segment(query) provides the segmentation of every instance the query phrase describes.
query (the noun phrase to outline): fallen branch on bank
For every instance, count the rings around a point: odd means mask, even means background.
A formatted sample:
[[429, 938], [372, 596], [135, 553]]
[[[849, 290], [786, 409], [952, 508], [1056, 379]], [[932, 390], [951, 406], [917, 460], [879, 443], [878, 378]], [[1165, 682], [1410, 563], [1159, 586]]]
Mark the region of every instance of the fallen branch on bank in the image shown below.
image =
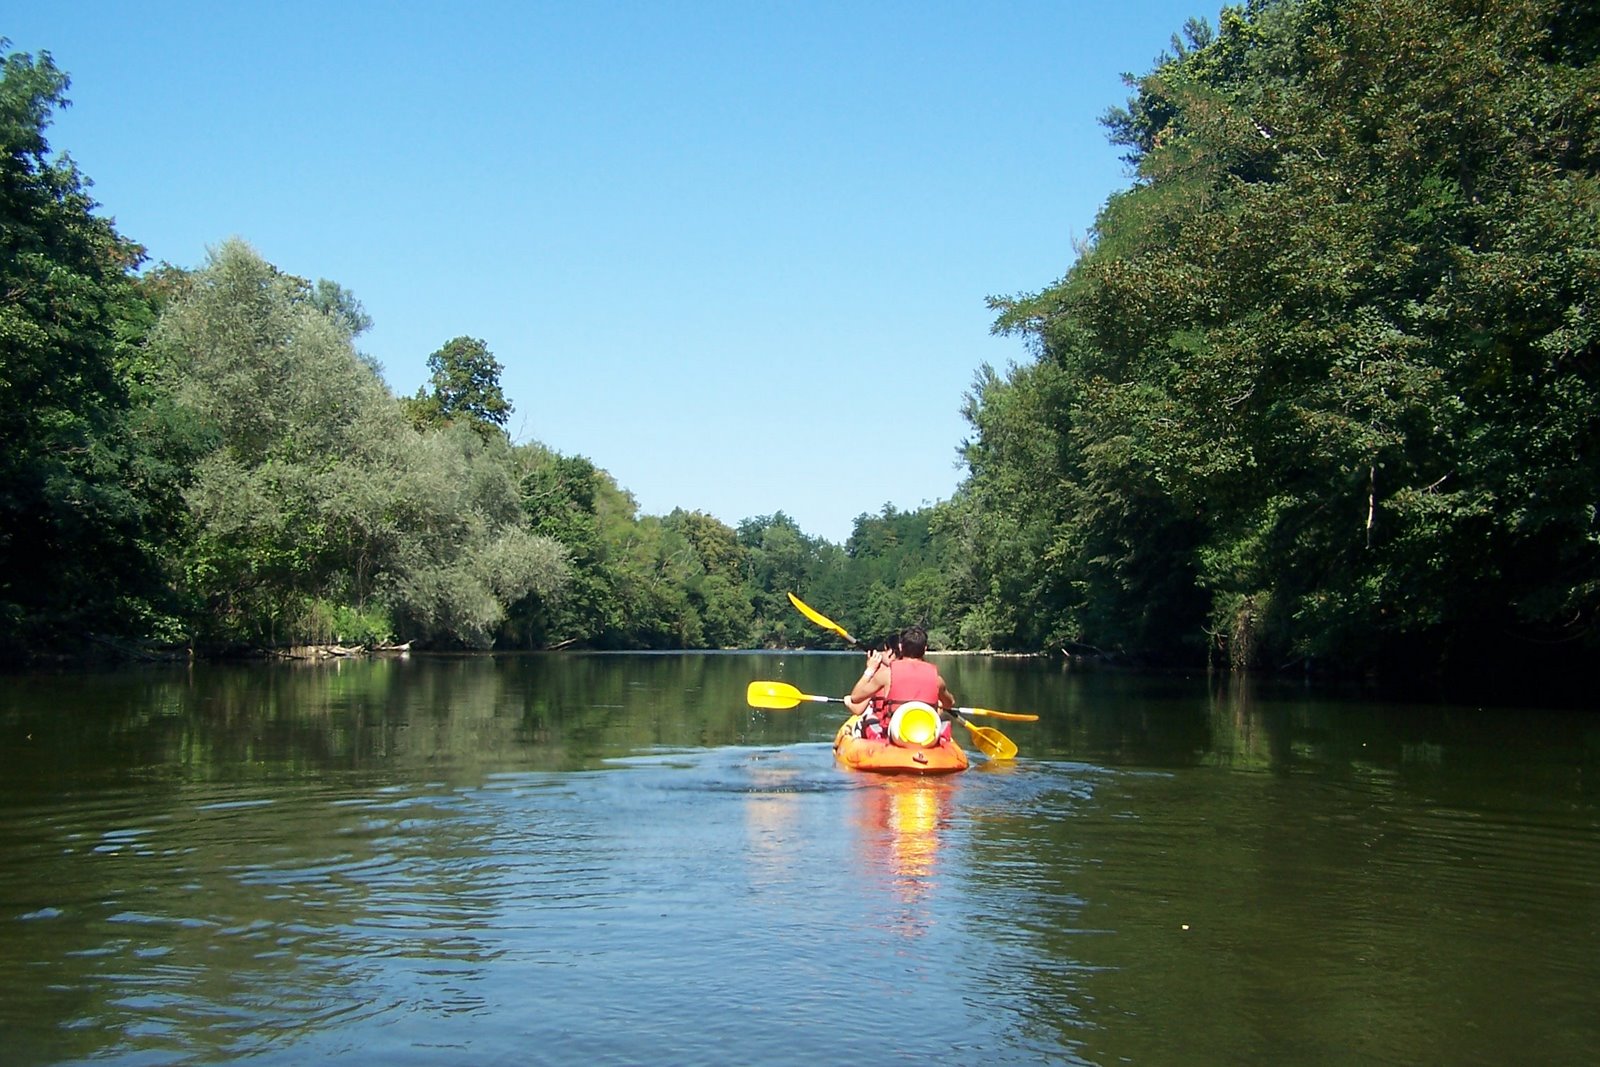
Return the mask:
[[400, 644], [385, 643], [374, 645], [347, 646], [340, 644], [323, 644], [296, 646], [272, 650], [271, 655], [277, 658], [302, 660], [309, 659], [316, 660], [338, 658], [349, 658], [382, 654], [404, 654], [410, 651], [412, 643], [408, 641]]

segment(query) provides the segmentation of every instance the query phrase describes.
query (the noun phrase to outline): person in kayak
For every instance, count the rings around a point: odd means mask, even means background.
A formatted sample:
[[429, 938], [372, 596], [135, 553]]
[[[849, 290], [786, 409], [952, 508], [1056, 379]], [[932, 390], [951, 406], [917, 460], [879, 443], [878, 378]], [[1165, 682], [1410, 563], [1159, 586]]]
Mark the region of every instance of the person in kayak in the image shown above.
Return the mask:
[[[846, 709], [853, 715], [858, 717], [853, 731], [856, 736], [871, 739], [884, 739], [887, 735], [888, 713], [884, 705], [884, 693], [878, 693], [859, 700], [848, 694], [843, 698]], [[900, 636], [896, 634], [873, 642], [867, 653], [867, 665], [861, 677], [864, 681], [875, 676], [880, 668], [890, 664], [896, 659]]]
[[[881, 731], [888, 717], [900, 706], [913, 701], [925, 703], [946, 712], [955, 706], [955, 699], [936, 667], [926, 661], [927, 633], [921, 626], [911, 626], [901, 632], [893, 658], [886, 662], [882, 653], [869, 654], [868, 668], [854, 686], [847, 700], [847, 708], [877, 700], [876, 715]], [[940, 739], [948, 738], [951, 728], [949, 718], [943, 718]]]

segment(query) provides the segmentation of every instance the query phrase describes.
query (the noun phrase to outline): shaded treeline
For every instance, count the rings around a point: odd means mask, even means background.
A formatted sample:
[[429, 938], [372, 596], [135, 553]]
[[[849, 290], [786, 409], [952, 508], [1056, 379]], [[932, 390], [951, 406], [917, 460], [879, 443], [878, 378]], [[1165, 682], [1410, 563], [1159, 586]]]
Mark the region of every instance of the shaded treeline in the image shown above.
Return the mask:
[[0, 269], [0, 648], [13, 657], [95, 635], [205, 647], [395, 639], [471, 647], [741, 647], [826, 642], [783, 598], [792, 589], [863, 636], [920, 619], [939, 645], [1029, 650], [1084, 645], [1144, 662], [1424, 670], [1509, 658], [1557, 666], [1584, 662], [1595, 646], [1600, 567], [1595, 298], [1600, 291], [1600, 13], [1562, 0], [1259, 0], [1223, 11], [1217, 30], [1195, 20], [1104, 122], [1135, 172], [1132, 187], [1109, 198], [1066, 275], [1038, 293], [993, 299], [997, 330], [1024, 338], [1032, 357], [1002, 372], [982, 367], [967, 398], [966, 478], [949, 502], [861, 517], [844, 546], [809, 537], [781, 512], [729, 526], [696, 510], [644, 517], [623, 487], [584, 458], [508, 439], [499, 364], [481, 339], [452, 338], [429, 357], [430, 386], [396, 398], [358, 346], [369, 319], [349, 291], [281, 273], [239, 240], [222, 243], [198, 269], [139, 269], [144, 253], [98, 214], [70, 160], [51, 156], [42, 135], [67, 86], [49, 56], [8, 55], [0, 93], [4, 260]]
[[1169, 661], [1278, 666], [1306, 663], [1404, 673], [1470, 666], [1580, 665], [1594, 651], [1600, 590], [1600, 435], [1596, 300], [1600, 292], [1600, 7], [1554, 0], [1302, 0], [1224, 10], [1218, 30], [1194, 22], [1105, 123], [1138, 175], [1132, 188], [1109, 199], [1072, 270], [1041, 293], [995, 300], [999, 329], [1027, 338], [1036, 358], [1003, 374], [982, 371], [970, 398], [969, 478], [950, 511], [973, 574], [965, 626], [977, 638], [1025, 648], [1073, 638]]

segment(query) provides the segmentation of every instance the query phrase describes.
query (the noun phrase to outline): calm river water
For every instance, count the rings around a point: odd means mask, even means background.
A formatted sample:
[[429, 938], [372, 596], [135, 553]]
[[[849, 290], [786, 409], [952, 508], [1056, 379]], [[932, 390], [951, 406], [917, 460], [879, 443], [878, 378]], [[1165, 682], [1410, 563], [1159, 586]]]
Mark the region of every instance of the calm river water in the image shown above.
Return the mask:
[[1043, 715], [1035, 725], [985, 720], [1019, 743], [1020, 759], [942, 780], [889, 780], [837, 769], [829, 751], [838, 705], [754, 712], [743, 701], [748, 681], [768, 678], [836, 696], [856, 675], [856, 656], [765, 654], [420, 657], [314, 666], [212, 666], [0, 679], [0, 1055], [6, 1065], [78, 1063], [779, 1064], [936, 1060], [956, 1064], [1585, 1064], [1600, 1056], [1600, 717], [1593, 713], [1397, 705], [1198, 678], [1153, 680], [1067, 672], [1057, 663], [963, 657], [938, 661], [962, 703]]

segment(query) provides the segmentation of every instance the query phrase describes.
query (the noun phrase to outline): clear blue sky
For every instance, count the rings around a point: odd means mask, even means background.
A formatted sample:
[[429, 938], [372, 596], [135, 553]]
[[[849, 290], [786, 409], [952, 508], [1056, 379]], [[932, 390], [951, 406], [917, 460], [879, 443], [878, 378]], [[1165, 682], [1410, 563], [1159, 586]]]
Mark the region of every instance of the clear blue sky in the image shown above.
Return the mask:
[[591, 458], [636, 497], [645, 515], [697, 508], [730, 523], [783, 510], [809, 533], [842, 542], [858, 514], [949, 499], [960, 480], [961, 401], [978, 367], [1027, 359], [1021, 340], [993, 337], [985, 296], [1038, 291], [1064, 274], [1104, 199], [1130, 181], [1096, 119], [1128, 96], [1119, 75], [1145, 72], [1189, 16], [1217, 17], [1217, 5], [1193, 0], [979, 3], [578, 2], [386, 3], [120, 3], [59, 0], [0, 11], [0, 32], [16, 51], [49, 51], [73, 83], [48, 139], [79, 162], [105, 212], [156, 261], [199, 267], [209, 247], [239, 235], [283, 271], [340, 282], [363, 302], [376, 326], [359, 341], [401, 395], [424, 383], [426, 357], [453, 336], [481, 337], [503, 365], [513, 436]]

